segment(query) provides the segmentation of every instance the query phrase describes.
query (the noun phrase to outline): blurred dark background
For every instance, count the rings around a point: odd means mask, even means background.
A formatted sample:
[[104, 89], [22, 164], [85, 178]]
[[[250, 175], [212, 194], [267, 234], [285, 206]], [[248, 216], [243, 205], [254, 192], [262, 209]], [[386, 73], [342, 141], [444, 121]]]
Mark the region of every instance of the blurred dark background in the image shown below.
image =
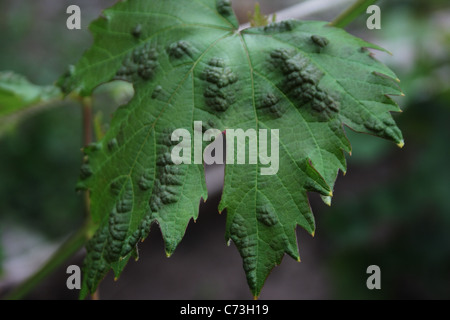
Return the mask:
[[[300, 264], [287, 257], [270, 275], [262, 292], [261, 299], [450, 299], [450, 169], [450, 8], [448, 1], [392, 0], [378, 3], [382, 11], [382, 29], [369, 31], [365, 24], [366, 15], [361, 16], [346, 28], [349, 32], [387, 48], [394, 56], [378, 52], [377, 57], [392, 68], [402, 81], [401, 86], [407, 96], [396, 99], [405, 112], [395, 117], [404, 134], [406, 146], [399, 150], [394, 144], [373, 137], [347, 132], [353, 147], [353, 155], [348, 158], [348, 174], [338, 178], [331, 209], [324, 205], [316, 194], [310, 196], [317, 223], [316, 237], [311, 239], [302, 229], [297, 232], [302, 260]], [[68, 101], [26, 119], [0, 138], [0, 295], [8, 291], [38, 267], [69, 234], [81, 226], [85, 214], [82, 195], [74, 192], [82, 156], [81, 108], [78, 104]], [[104, 299], [251, 299], [239, 254], [234, 246], [227, 247], [224, 240], [225, 214], [219, 215], [216, 208], [220, 200], [221, 168], [208, 168], [209, 201], [201, 207], [199, 219], [188, 227], [185, 238], [169, 260], [165, 256], [159, 228], [154, 227], [148, 239], [140, 247], [140, 261], [130, 262], [121, 278], [115, 283], [110, 273], [100, 287], [100, 297]], [[0, 70], [12, 70], [26, 76], [34, 83], [45, 85], [54, 82], [66, 69], [69, 64], [74, 64], [93, 41], [86, 27], [105, 8], [114, 4], [114, 0], [1, 0], [0, 5]], [[65, 268], [71, 264], [81, 265], [83, 256], [82, 251], [60, 268], [27, 297], [33, 299], [73, 299], [79, 293], [67, 290]], [[118, 83], [97, 88], [93, 110], [106, 129], [112, 112], [129, 97], [130, 88]], [[66, 8], [71, 4], [80, 5], [82, 12], [82, 30], [70, 31], [65, 28]], [[367, 266], [376, 264], [381, 268], [381, 290], [367, 290]], [[263, 13], [270, 13], [300, 2], [259, 0]], [[344, 5], [340, 8], [308, 14], [305, 19], [330, 20], [344, 9]], [[233, 3], [242, 24], [255, 1], [239, 1]]]

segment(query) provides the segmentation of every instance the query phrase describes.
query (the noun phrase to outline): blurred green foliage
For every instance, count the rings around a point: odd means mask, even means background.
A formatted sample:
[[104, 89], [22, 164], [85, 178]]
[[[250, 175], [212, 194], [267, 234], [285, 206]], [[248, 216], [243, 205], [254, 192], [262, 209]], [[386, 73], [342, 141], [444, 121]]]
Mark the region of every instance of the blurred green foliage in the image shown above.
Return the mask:
[[62, 94], [58, 88], [54, 86], [38, 86], [31, 83], [23, 76], [10, 71], [4, 72], [0, 71], [0, 136], [15, 126], [17, 122], [26, 117], [29, 116], [43, 108], [48, 107], [51, 103], [61, 99]]
[[74, 106], [66, 106], [47, 110], [23, 122], [13, 133], [0, 141], [0, 149], [3, 155], [0, 159], [0, 202], [2, 206], [0, 213], [0, 221], [13, 221], [41, 231], [52, 237], [60, 237], [69, 233], [79, 226], [84, 214], [80, 196], [76, 196], [75, 187], [81, 162], [81, 152], [77, 153], [81, 146], [81, 118], [79, 110]]
[[49, 86], [37, 86], [31, 83], [23, 76], [12, 72], [4, 72], [0, 71], [0, 117], [4, 117], [33, 105], [40, 104], [50, 99], [57, 98], [60, 96], [59, 90], [57, 87]]
[[[426, 121], [429, 126], [426, 143], [420, 143], [411, 134], [408, 147], [416, 150], [406, 151], [411, 158], [404, 159], [399, 163], [387, 163], [395, 169], [401, 171], [395, 178], [376, 185], [355, 197], [341, 203], [328, 214], [324, 220], [325, 233], [333, 245], [328, 249], [331, 256], [330, 266], [335, 278], [338, 297], [346, 298], [435, 298], [450, 297], [450, 235], [448, 231], [450, 227], [450, 204], [448, 200], [450, 175], [450, 153], [443, 152], [443, 146], [447, 145], [450, 138], [447, 121], [450, 117], [450, 108], [438, 101], [431, 101], [425, 105], [433, 111], [424, 111], [423, 104], [410, 105], [400, 124]], [[382, 283], [387, 285], [380, 291], [370, 291], [364, 286], [367, 275], [363, 272], [371, 264], [380, 265], [382, 272]]]
[[[380, 38], [387, 41], [386, 47], [397, 55], [400, 63], [391, 67], [399, 74], [406, 97], [399, 100], [405, 111], [397, 120], [405, 135], [406, 146], [402, 152], [362, 138], [358, 141], [352, 133], [350, 139], [355, 150], [363, 150], [360, 156], [357, 151], [348, 163], [351, 169], [363, 168], [373, 173], [363, 182], [371, 187], [360, 190], [358, 184], [351, 185], [354, 194], [336, 203], [331, 212], [326, 214], [322, 221], [325, 234], [332, 246], [327, 248], [329, 260], [329, 269], [332, 275], [336, 297], [347, 299], [393, 299], [397, 298], [428, 299], [450, 298], [450, 206], [448, 199], [450, 192], [450, 154], [448, 150], [450, 135], [448, 124], [450, 117], [450, 85], [448, 79], [450, 67], [450, 30], [441, 26], [445, 21], [439, 15], [445, 13], [448, 20], [450, 10], [424, 13], [423, 10], [430, 9], [429, 3], [422, 2], [399, 11], [385, 12]], [[366, 268], [373, 263], [381, 267], [382, 290], [368, 290], [366, 286]], [[386, 171], [389, 178], [380, 179]]]

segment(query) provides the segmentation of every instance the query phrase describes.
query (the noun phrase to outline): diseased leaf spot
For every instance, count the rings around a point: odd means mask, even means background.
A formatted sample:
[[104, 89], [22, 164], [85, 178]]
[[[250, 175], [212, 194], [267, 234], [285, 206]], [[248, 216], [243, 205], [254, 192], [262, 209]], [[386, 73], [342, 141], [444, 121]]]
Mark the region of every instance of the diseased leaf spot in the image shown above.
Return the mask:
[[167, 164], [158, 168], [158, 179], [155, 183], [154, 190], [150, 201], [150, 205], [153, 212], [157, 212], [162, 206], [176, 202], [177, 198], [177, 187], [182, 185], [181, 173], [179, 168], [172, 163], [171, 164]]
[[392, 126], [396, 126], [396, 124], [394, 120], [393, 119], [389, 117], [389, 118], [384, 119], [383, 122], [386, 125], [392, 127]]
[[202, 134], [204, 134], [207, 130], [212, 129], [216, 129], [217, 127], [216, 123], [213, 119], [209, 119], [204, 123], [202, 123]]
[[133, 208], [133, 187], [130, 179], [126, 177], [123, 181], [120, 192], [118, 196], [119, 198], [110, 213], [108, 228], [108, 239], [105, 254], [105, 259], [109, 262], [113, 262], [118, 260], [122, 253], [122, 249], [126, 244], [125, 240], [129, 229], [129, 223], [131, 216], [131, 212]]
[[140, 237], [143, 239], [145, 239], [149, 233], [151, 228], [151, 226], [153, 219], [151, 213], [148, 214], [147, 213], [141, 222], [141, 223], [139, 226]]
[[280, 99], [272, 93], [268, 93], [263, 95], [263, 97], [261, 101], [260, 108], [263, 110], [265, 110], [270, 113], [271, 116], [275, 118], [280, 118], [283, 114], [285, 111], [284, 109], [279, 102], [280, 102]]
[[312, 35], [314, 36], [311, 36], [311, 41], [312, 39], [313, 43], [322, 48], [326, 47], [329, 43], [329, 40], [327, 38], [320, 36], [316, 35]]
[[338, 113], [340, 108], [339, 106], [339, 102], [334, 98], [321, 89], [317, 88], [318, 89], [311, 102], [312, 109], [325, 116], [326, 119], [330, 119], [334, 114]]
[[158, 54], [155, 48], [148, 43], [138, 48], [137, 48], [127, 55], [122, 64], [122, 67], [118, 70], [116, 75], [116, 79], [131, 81], [136, 80], [136, 76], [137, 76], [144, 80], [148, 80], [152, 79], [155, 73], [158, 64], [157, 57], [158, 59]]
[[104, 274], [108, 271], [109, 267], [106, 263], [103, 257], [103, 251], [106, 239], [107, 239], [108, 233], [107, 224], [98, 230], [92, 238], [86, 245], [86, 249], [88, 253], [85, 260], [84, 264], [83, 271], [86, 276], [86, 282], [87, 286], [91, 292], [94, 292], [98, 284], [102, 279]]
[[138, 183], [139, 188], [143, 191], [147, 191], [147, 190], [151, 189], [153, 182], [153, 174], [152, 170], [148, 169], [146, 169], [142, 175]]
[[243, 262], [243, 267], [247, 275], [247, 279], [249, 283], [255, 283], [256, 279], [256, 273], [253, 271], [256, 270], [257, 262], [257, 239], [248, 235], [246, 223], [244, 217], [237, 215], [233, 218], [233, 222], [230, 229], [231, 233], [231, 238], [234, 242], [239, 250], [241, 254]]
[[[241, 239], [245, 237], [247, 233], [247, 231], [245, 225], [245, 221], [240, 215], [236, 215], [233, 220], [233, 222], [231, 228], [231, 234], [236, 236], [239, 239]], [[235, 242], [236, 242], [234, 239], [232, 240]]]
[[115, 196], [119, 196], [123, 185], [125, 181], [128, 178], [124, 177], [120, 177], [116, 179], [110, 184], [110, 189], [111, 193]]
[[385, 125], [384, 127], [383, 123], [373, 116], [371, 116], [365, 121], [364, 125], [367, 129], [376, 133], [379, 133], [384, 130]]
[[272, 51], [270, 55], [272, 64], [282, 72], [287, 78], [291, 82], [296, 80], [295, 84], [301, 83], [300, 84], [304, 83], [317, 84], [324, 74], [316, 68], [309, 60], [298, 53], [293, 49], [292, 50], [286, 49], [277, 49]]
[[226, 66], [224, 60], [219, 58], [212, 58], [209, 62], [201, 76], [201, 79], [205, 80], [208, 84], [205, 90], [204, 95], [206, 104], [217, 112], [222, 112], [227, 110], [235, 101], [235, 91], [232, 85], [238, 81], [238, 78], [230, 68]]
[[[243, 257], [243, 268], [245, 272], [246, 272], [250, 282], [255, 281], [254, 278], [256, 279], [256, 277], [254, 273], [251, 273], [251, 271], [256, 270], [257, 262], [257, 258], [256, 254], [252, 254], [251, 256], [247, 256]], [[256, 245], [252, 245], [255, 247], [256, 247]], [[254, 248], [252, 249], [255, 251], [256, 251]]]
[[163, 88], [159, 85], [158, 86], [157, 85], [153, 91], [151, 98], [154, 99], [158, 98], [159, 95], [163, 92]]
[[373, 116], [369, 116], [364, 122], [364, 127], [368, 130], [376, 135], [384, 137], [390, 139], [399, 140], [399, 137], [401, 137], [401, 133], [396, 124], [394, 120], [390, 117], [383, 120], [380, 120]]
[[187, 41], [185, 41], [181, 40], [173, 43], [168, 46], [167, 51], [167, 52], [171, 58], [180, 59], [184, 56], [187, 56], [192, 57], [191, 46]]
[[233, 11], [230, 0], [217, 0], [216, 2], [216, 6], [218, 13], [224, 16], [228, 16], [233, 15]]
[[136, 25], [133, 29], [131, 33], [133, 37], [138, 38], [141, 36], [142, 30], [142, 26], [143, 25], [140, 24]]
[[209, 62], [208, 64], [211, 66], [222, 68], [226, 67], [225, 66], [225, 61], [223, 59], [219, 58], [212, 58]]
[[274, 66], [281, 71], [285, 78], [281, 86], [286, 94], [294, 99], [298, 108], [304, 107], [305, 105], [309, 104], [313, 110], [326, 120], [334, 116], [339, 110], [339, 102], [319, 86], [319, 82], [323, 75], [309, 60], [294, 50], [278, 49], [271, 52], [271, 61]]
[[257, 207], [257, 220], [265, 225], [269, 227], [273, 226], [278, 223], [278, 220], [273, 208], [267, 204]]
[[84, 180], [88, 178], [93, 175], [92, 167], [87, 163], [86, 163], [82, 165], [81, 170], [80, 177], [83, 181]]
[[243, 267], [247, 274], [247, 278], [250, 283], [255, 281], [255, 273], [250, 271], [255, 270], [257, 265], [257, 256], [256, 258], [257, 250], [255, 249], [257, 246], [257, 241], [255, 238], [248, 236], [248, 232], [245, 219], [241, 215], [236, 215], [233, 220], [231, 228], [231, 237], [234, 242], [239, 249], [243, 260]]
[[121, 257], [123, 257], [127, 255], [132, 251], [133, 251], [133, 247], [137, 253], [137, 246], [136, 246], [141, 236], [141, 233], [139, 229], [137, 230], [136, 230], [124, 241], [125, 243], [120, 254]]
[[287, 21], [275, 22], [277, 23], [272, 23], [264, 27], [264, 32], [269, 33], [277, 33], [288, 32], [293, 30], [295, 26], [293, 21], [289, 20], [285, 20]]
[[108, 145], [108, 150], [112, 152], [116, 150], [118, 147], [118, 143], [116, 138], [114, 138], [110, 140], [107, 145]]
[[167, 129], [161, 136], [159, 140], [158, 157], [156, 162], [157, 164], [157, 177], [149, 204], [152, 212], [158, 212], [162, 207], [164, 205], [175, 203], [178, 199], [178, 194], [177, 187], [182, 186], [182, 175], [181, 168], [173, 163], [171, 156], [171, 152], [170, 148], [172, 144], [170, 138], [170, 134]]

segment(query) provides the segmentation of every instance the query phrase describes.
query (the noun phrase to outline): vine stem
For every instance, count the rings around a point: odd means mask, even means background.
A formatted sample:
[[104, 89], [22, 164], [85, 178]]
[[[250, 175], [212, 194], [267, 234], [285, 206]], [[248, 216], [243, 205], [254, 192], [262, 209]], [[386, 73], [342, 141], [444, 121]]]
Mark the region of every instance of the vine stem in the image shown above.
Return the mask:
[[67, 260], [80, 250], [86, 242], [87, 238], [87, 227], [83, 227], [66, 240], [61, 246], [43, 266], [33, 275], [13, 290], [6, 298], [8, 300], [17, 300], [22, 299], [40, 283], [44, 279]]
[[377, 0], [359, 0], [355, 2], [355, 3], [342, 13], [330, 23], [330, 25], [336, 27], [340, 28], [344, 28], [346, 26], [359, 16], [362, 13], [371, 5], [377, 2]]
[[92, 141], [92, 129], [93, 125], [92, 104], [92, 99], [89, 97], [85, 97], [81, 98], [82, 105], [83, 119], [83, 138], [84, 146], [85, 146], [89, 145]]
[[[83, 137], [84, 145], [87, 146], [92, 143], [92, 136], [93, 122], [92, 97], [83, 97], [81, 100], [82, 104], [83, 116]], [[90, 195], [88, 189], [84, 193], [84, 200], [86, 216], [86, 221], [90, 221]], [[98, 288], [91, 296], [93, 300], [99, 300], [100, 298], [99, 290]]]

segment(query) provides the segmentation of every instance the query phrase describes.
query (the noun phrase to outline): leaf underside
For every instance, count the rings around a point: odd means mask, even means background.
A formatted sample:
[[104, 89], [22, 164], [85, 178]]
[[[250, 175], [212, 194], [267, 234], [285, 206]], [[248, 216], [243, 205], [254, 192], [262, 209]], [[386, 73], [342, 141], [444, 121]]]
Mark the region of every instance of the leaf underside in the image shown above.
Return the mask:
[[345, 152], [352, 151], [342, 126], [391, 140], [399, 145], [403, 144], [402, 136], [389, 111], [401, 111], [388, 95], [401, 95], [394, 72], [373, 58], [367, 48], [382, 49], [355, 37], [342, 30], [317, 21], [285, 21], [238, 32], [238, 23], [228, 0], [174, 0], [156, 1], [131, 0], [119, 2], [89, 26], [95, 38], [93, 46], [59, 83], [65, 92], [77, 91], [88, 96], [98, 85], [116, 79], [130, 81], [136, 90], [133, 99], [115, 112], [110, 128], [102, 140], [85, 148], [87, 162], [83, 165], [78, 188], [90, 190], [92, 218], [99, 227], [88, 244], [84, 270], [82, 297], [95, 290], [109, 269], [113, 269], [118, 278], [131, 255], [136, 255], [138, 242], [147, 236], [152, 223], [156, 222], [162, 230], [167, 254], [171, 254], [180, 242], [191, 219], [197, 219], [200, 198], [207, 199], [203, 165], [172, 164], [170, 156], [172, 146], [171, 134], [175, 129], [184, 128], [194, 135], [194, 121], [202, 121], [204, 128], [231, 129], [279, 129], [279, 171], [274, 175], [260, 175], [261, 164], [227, 165], [225, 171], [225, 183], [219, 210], [227, 209], [226, 241], [233, 240], [241, 255], [249, 286], [254, 296], [258, 296], [268, 274], [281, 260], [285, 253], [299, 260], [295, 229], [298, 224], [313, 235], [316, 226], [308, 201], [307, 191], [320, 192], [325, 202], [329, 202], [338, 171], [346, 171]]

